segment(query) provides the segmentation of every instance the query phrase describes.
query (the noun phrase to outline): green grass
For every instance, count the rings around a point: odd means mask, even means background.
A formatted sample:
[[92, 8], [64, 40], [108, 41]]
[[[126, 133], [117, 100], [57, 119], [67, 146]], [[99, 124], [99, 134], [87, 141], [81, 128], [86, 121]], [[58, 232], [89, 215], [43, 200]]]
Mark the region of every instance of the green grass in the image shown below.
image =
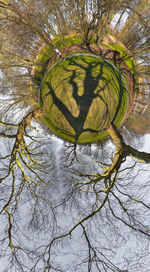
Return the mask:
[[104, 46], [112, 50], [114, 50], [120, 53], [120, 57], [123, 58], [124, 62], [126, 63], [132, 74], [135, 74], [135, 62], [133, 58], [131, 58], [131, 57], [125, 48], [124, 48], [120, 45], [116, 43], [117, 44], [111, 43], [102, 43]]
[[[119, 44], [115, 43], [117, 44], [111, 43], [104, 43], [104, 42], [101, 44], [109, 49], [114, 50], [120, 53], [120, 56], [128, 67], [130, 71], [133, 76], [135, 81], [135, 85], [139, 83], [139, 78], [135, 75], [137, 74], [136, 67], [136, 62], [134, 58], [132, 58], [125, 48]], [[120, 71], [124, 77], [126, 82], [126, 85], [128, 86], [128, 90], [129, 88], [128, 81], [127, 80], [124, 72], [120, 69], [119, 65], [116, 65], [116, 66]], [[112, 63], [115, 63], [113, 62], [115, 61], [111, 60]]]
[[95, 142], [106, 137], [106, 129], [111, 121], [113, 120], [117, 127], [121, 122], [125, 114], [127, 106], [127, 95], [124, 84], [120, 75], [112, 66], [105, 61], [86, 54], [85, 56], [75, 56], [58, 63], [46, 76], [41, 89], [41, 97], [45, 112], [43, 119], [46, 124], [56, 135], [69, 141], [76, 141], [80, 143], [84, 143]]
[[[124, 73], [116, 63], [111, 59], [106, 58], [109, 62], [95, 57], [96, 53], [91, 57], [88, 52], [77, 52], [73, 54], [84, 53], [84, 56], [75, 56], [60, 62], [55, 57], [55, 52], [48, 45], [42, 47], [40, 52], [36, 59], [36, 64], [34, 67], [34, 79], [37, 86], [41, 86], [41, 90], [39, 100], [39, 105], [42, 106], [44, 105], [45, 113], [42, 118], [46, 125], [59, 137], [71, 142], [85, 143], [96, 142], [104, 138], [108, 135], [106, 130], [111, 121], [113, 121], [117, 127], [122, 123], [128, 106], [129, 97], [125, 88], [126, 84], [130, 96], [130, 92], [128, 82]], [[79, 35], [71, 35], [63, 38], [57, 35], [53, 40], [53, 45], [61, 50], [63, 48], [76, 44], [80, 44], [84, 42]], [[109, 43], [101, 43], [106, 47], [112, 50], [118, 51], [134, 76], [135, 74], [135, 63], [124, 48], [119, 44]], [[49, 60], [53, 57], [53, 63], [48, 66]], [[125, 83], [118, 72], [118, 69], [124, 77]], [[73, 53], [68, 53], [65, 57], [69, 56]], [[95, 41], [93, 36], [91, 43]], [[115, 65], [116, 70], [111, 64]], [[34, 89], [30, 90], [34, 93]], [[97, 98], [93, 96], [97, 94]], [[56, 63], [55, 67], [52, 66]]]
[[83, 43], [83, 41], [79, 35], [69, 35], [71, 36], [67, 36], [62, 39], [63, 38], [59, 36], [54, 39], [53, 42], [56, 47], [60, 50], [65, 47], [67, 47], [71, 46], [75, 44], [79, 44]]
[[[34, 80], [36, 83], [36, 85], [40, 86], [42, 80], [47, 70], [47, 66], [50, 59], [53, 58], [54, 58], [55, 54], [54, 50], [49, 46], [48, 45], [44, 45], [41, 49], [40, 53], [39, 54], [36, 58], [36, 64], [34, 67]], [[76, 44], [81, 44], [83, 41], [80, 37], [79, 35], [75, 35], [67, 36], [62, 39], [62, 37], [57, 35], [53, 40], [53, 45], [59, 49], [60, 50], [63, 48]], [[31, 92], [34, 93], [35, 91], [33, 87], [33, 85], [31, 88]]]

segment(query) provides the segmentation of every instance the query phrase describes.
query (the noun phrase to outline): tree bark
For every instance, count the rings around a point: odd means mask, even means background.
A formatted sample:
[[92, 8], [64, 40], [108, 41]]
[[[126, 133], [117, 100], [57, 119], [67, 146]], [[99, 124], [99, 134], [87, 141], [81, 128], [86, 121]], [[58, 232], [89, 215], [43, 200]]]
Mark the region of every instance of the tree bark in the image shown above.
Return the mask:
[[113, 159], [112, 165], [110, 167], [114, 168], [115, 165], [115, 168], [120, 166], [120, 165], [125, 157], [129, 156], [133, 157], [139, 161], [142, 162], [146, 163], [150, 163], [150, 153], [142, 152], [139, 151], [135, 149], [128, 145], [126, 145], [122, 136], [117, 128], [114, 124], [110, 124], [110, 126], [107, 130], [113, 141], [115, 145], [116, 150], [115, 155]]

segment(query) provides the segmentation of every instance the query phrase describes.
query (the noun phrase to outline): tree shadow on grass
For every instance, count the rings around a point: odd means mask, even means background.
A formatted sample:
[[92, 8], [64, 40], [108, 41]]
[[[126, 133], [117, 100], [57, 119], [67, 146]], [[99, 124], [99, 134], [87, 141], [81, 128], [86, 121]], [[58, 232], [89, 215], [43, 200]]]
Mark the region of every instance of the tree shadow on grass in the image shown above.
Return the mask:
[[[75, 142], [78, 142], [79, 138], [83, 132], [89, 132], [98, 134], [100, 131], [104, 131], [104, 128], [97, 130], [90, 128], [84, 128], [85, 122], [87, 118], [89, 111], [94, 99], [99, 98], [104, 105], [105, 109], [105, 113], [102, 115], [106, 117], [109, 113], [108, 105], [103, 96], [105, 90], [110, 82], [104, 75], [104, 63], [94, 62], [88, 62], [83, 57], [82, 62], [87, 65], [83, 65], [71, 58], [67, 60], [69, 63], [68, 65], [69, 69], [62, 67], [65, 71], [71, 73], [70, 80], [69, 78], [69, 83], [72, 87], [72, 96], [76, 102], [79, 112], [78, 117], [74, 116], [68, 108], [63, 102], [60, 98], [58, 98], [52, 86], [51, 81], [47, 82], [46, 83], [48, 87], [49, 91], [43, 98], [44, 100], [48, 95], [52, 95], [51, 96], [53, 103], [59, 110], [63, 115], [73, 129], [75, 133], [72, 137], [74, 137]], [[79, 89], [78, 85], [76, 81], [78, 75], [77, 68], [82, 69], [84, 72], [83, 87], [83, 91], [82, 95], [79, 95]], [[102, 87], [99, 86], [99, 80], [103, 81]], [[96, 69], [96, 76], [93, 75], [93, 69]], [[121, 79], [117, 78], [119, 82], [120, 87], [120, 80]], [[119, 108], [120, 106], [120, 98], [119, 100]], [[105, 118], [104, 117], [102, 121], [103, 123]], [[73, 67], [71, 70], [71, 66]]]
[[[116, 119], [122, 105], [123, 100], [123, 96], [126, 91], [126, 89], [123, 83], [123, 81], [121, 73], [118, 73], [117, 70], [114, 69], [113, 72], [115, 76], [116, 81], [117, 82], [113, 81], [113, 87], [118, 96], [118, 103], [115, 113], [114, 117], [112, 119], [113, 124], [115, 122], [115, 118]], [[110, 65], [108, 62], [107, 69], [111, 69], [109, 70], [112, 71], [111, 63]], [[119, 89], [118, 87], [119, 85]]]

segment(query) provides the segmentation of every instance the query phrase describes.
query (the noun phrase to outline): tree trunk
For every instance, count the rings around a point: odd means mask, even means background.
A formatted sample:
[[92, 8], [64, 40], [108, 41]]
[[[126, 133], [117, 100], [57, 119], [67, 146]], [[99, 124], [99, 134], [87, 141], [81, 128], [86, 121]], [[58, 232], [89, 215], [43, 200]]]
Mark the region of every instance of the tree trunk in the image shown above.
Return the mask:
[[115, 162], [115, 164], [117, 163], [119, 167], [125, 157], [129, 156], [133, 157], [139, 161], [142, 162], [146, 163], [150, 163], [150, 154], [145, 152], [141, 152], [135, 149], [130, 146], [126, 145], [119, 131], [114, 124], [111, 124], [107, 131], [111, 137], [115, 145], [116, 149], [115, 155], [113, 159], [113, 162], [111, 166], [112, 167]]

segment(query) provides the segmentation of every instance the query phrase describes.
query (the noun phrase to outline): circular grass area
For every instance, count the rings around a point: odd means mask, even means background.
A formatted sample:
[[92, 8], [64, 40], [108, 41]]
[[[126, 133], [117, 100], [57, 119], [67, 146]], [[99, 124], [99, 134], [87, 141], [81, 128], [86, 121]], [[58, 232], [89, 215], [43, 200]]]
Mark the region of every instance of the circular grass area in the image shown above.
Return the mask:
[[106, 137], [107, 133], [106, 130], [112, 120], [117, 127], [122, 123], [127, 110], [128, 100], [128, 90], [124, 79], [118, 69], [109, 61], [94, 54], [80, 53], [81, 54], [72, 55], [60, 60], [49, 68], [41, 84], [40, 101], [44, 108], [45, 114], [43, 115], [43, 119], [47, 126], [59, 137], [72, 142], [85, 143], [95, 142]]

